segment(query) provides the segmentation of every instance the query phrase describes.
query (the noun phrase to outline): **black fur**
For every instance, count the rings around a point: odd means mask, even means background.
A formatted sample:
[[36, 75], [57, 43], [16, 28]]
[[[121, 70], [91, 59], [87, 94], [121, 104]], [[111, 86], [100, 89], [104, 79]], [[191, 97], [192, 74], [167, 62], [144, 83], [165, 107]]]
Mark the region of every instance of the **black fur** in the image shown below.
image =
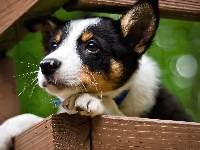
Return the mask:
[[183, 121], [192, 121], [191, 117], [186, 113], [184, 111], [181, 107], [177, 100], [175, 96], [170, 93], [162, 86], [160, 86], [160, 89], [158, 94], [156, 98], [156, 103], [154, 107], [153, 108], [150, 113], [142, 117], [146, 117], [152, 119], [170, 120]]
[[82, 42], [83, 41], [79, 40], [77, 50], [84, 64], [85, 65], [93, 72], [100, 72], [105, 75], [107, 79], [109, 79], [110, 71], [110, 67], [111, 59], [117, 60], [119, 62], [123, 65], [124, 74], [120, 81], [119, 82], [117, 87], [114, 88], [118, 88], [125, 84], [132, 74], [138, 67], [138, 59], [134, 58], [135, 57], [136, 57], [132, 51], [133, 50], [127, 50], [124, 46], [121, 41], [121, 35], [120, 30], [117, 28], [115, 20], [105, 18], [97, 25], [99, 26], [92, 26], [87, 29], [87, 30], [92, 31], [93, 35], [93, 36], [92, 40], [96, 41], [99, 45], [100, 47], [100, 51], [96, 54], [90, 53], [86, 53], [86, 51], [85, 47], [86, 43]]

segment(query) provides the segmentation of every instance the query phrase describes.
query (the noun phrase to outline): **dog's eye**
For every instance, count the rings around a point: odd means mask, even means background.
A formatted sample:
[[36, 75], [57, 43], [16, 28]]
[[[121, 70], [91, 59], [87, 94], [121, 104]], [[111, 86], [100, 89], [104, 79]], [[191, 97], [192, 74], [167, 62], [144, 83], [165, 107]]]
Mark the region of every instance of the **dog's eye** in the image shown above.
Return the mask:
[[91, 40], [87, 42], [86, 46], [86, 50], [91, 53], [98, 53], [100, 51], [100, 47], [99, 46], [94, 40]]
[[57, 48], [58, 47], [57, 42], [52, 42], [51, 46], [52, 44], [51, 48], [51, 52], [55, 51]]

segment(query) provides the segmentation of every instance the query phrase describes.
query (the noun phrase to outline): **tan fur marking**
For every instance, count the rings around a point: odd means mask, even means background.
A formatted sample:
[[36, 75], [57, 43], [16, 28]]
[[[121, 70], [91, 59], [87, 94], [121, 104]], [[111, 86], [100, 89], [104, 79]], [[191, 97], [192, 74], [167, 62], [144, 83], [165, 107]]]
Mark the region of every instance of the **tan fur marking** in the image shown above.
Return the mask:
[[89, 40], [93, 37], [93, 33], [90, 31], [86, 31], [82, 34], [81, 39], [83, 42], [87, 42]]
[[59, 43], [61, 39], [62, 35], [62, 32], [60, 31], [56, 34], [55, 39], [57, 43]]
[[148, 3], [144, 3], [139, 5], [134, 6], [131, 10], [128, 11], [126, 15], [122, 16], [122, 18], [120, 20], [121, 26], [121, 30], [123, 37], [126, 37], [128, 34], [130, 29], [133, 28], [136, 23], [140, 21], [140, 19], [146, 19], [148, 16], [150, 20], [150, 22], [149, 26], [145, 34], [146, 37], [141, 40], [135, 47], [135, 52], [140, 53], [144, 52], [145, 49], [146, 51], [146, 47], [142, 45], [154, 34], [154, 33], [156, 29], [156, 17], [152, 14], [154, 14], [152, 6], [151, 7]]
[[120, 21], [121, 25], [121, 28], [123, 37], [125, 37], [128, 33], [130, 29], [134, 24], [134, 23], [137, 21], [133, 19], [134, 10], [130, 10], [127, 14], [122, 17]]
[[91, 72], [88, 68], [84, 66], [83, 68], [82, 66], [82, 70], [80, 74], [79, 75], [79, 79], [85, 87], [87, 89], [86, 93], [87, 92], [95, 94], [101, 94], [101, 92], [103, 92], [112, 91], [116, 86], [116, 82], [115, 82], [111, 79], [106, 79], [106, 77], [102, 74], [94, 72]]
[[142, 53], [146, 48], [147, 47], [143, 46], [143, 44], [145, 41], [145, 40], [150, 38], [154, 33], [156, 29], [156, 23], [155, 22], [156, 18], [154, 16], [151, 20], [149, 27], [146, 34], [146, 38], [143, 39], [143, 41], [142, 39], [138, 45], [136, 45], [135, 49], [137, 53]]
[[49, 20], [47, 20], [47, 21], [53, 30], [54, 29], [58, 26], [55, 24], [55, 23]]
[[151, 18], [152, 15], [150, 14], [153, 14], [151, 6], [150, 7], [148, 3], [143, 3], [142, 5], [138, 5], [134, 7], [134, 9], [129, 10], [126, 15], [123, 16], [120, 20], [122, 32], [123, 36], [125, 37], [128, 33], [132, 26], [134, 26], [134, 25], [139, 19], [143, 18], [144, 13], [145, 14], [149, 14]]
[[111, 72], [110, 77], [111, 79], [117, 82], [122, 76], [123, 74], [123, 67], [121, 63], [116, 61], [113, 59], [111, 61], [111, 65], [110, 69], [111, 67]]

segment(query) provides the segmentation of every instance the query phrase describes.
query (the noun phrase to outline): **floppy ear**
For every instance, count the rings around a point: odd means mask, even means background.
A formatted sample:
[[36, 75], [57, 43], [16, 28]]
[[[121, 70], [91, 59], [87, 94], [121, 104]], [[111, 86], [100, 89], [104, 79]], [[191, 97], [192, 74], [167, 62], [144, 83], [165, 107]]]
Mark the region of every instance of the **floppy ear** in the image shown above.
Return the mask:
[[54, 35], [57, 29], [62, 23], [62, 21], [57, 19], [57, 18], [50, 16], [42, 16], [44, 17], [40, 17], [27, 20], [24, 22], [24, 26], [31, 32], [41, 32], [42, 34], [42, 42], [45, 49], [45, 55], [49, 54], [51, 50], [51, 45], [49, 43], [50, 37], [51, 39], [52, 35]]
[[126, 46], [131, 49], [140, 56], [146, 51], [151, 44], [153, 38], [155, 33], [158, 26], [159, 19], [158, 2], [157, 0], [139, 0], [139, 1], [135, 3], [133, 7], [126, 13], [121, 17], [120, 22], [121, 30], [123, 38], [122, 43]]
[[39, 17], [27, 20], [24, 23], [24, 25], [27, 29], [28, 30], [31, 32], [41, 32], [46, 34], [50, 34], [57, 29], [57, 28], [60, 24], [60, 22], [57, 18], [50, 16], [41, 16], [43, 17]]

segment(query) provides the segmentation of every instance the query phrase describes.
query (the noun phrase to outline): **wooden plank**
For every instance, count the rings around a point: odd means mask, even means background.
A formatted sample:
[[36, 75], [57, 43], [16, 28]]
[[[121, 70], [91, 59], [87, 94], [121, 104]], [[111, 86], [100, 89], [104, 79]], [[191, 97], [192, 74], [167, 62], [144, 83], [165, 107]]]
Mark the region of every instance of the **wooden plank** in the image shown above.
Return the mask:
[[1, 0], [0, 11], [0, 20], [1, 24], [0, 29], [0, 34], [4, 31], [11, 25], [22, 15], [26, 12], [28, 11], [28, 9], [32, 7], [38, 0]]
[[24, 133], [15, 138], [14, 145], [14, 150], [43, 150], [41, 149], [47, 150], [45, 149], [52, 150], [61, 150], [74, 149], [89, 150], [90, 148], [90, 130], [89, 119], [88, 117], [84, 117], [77, 115], [69, 115], [64, 113], [57, 115], [53, 115], [47, 118]]
[[14, 142], [14, 150], [30, 150], [45, 149], [52, 150], [54, 149], [53, 145], [53, 141], [52, 124], [52, 120], [49, 118], [45, 119], [45, 120], [38, 124], [33, 127], [16, 138]]
[[24, 21], [31, 18], [38, 16], [49, 15], [51, 15], [57, 10], [65, 4], [68, 0], [55, 0], [57, 1], [51, 0], [2, 0], [0, 7], [0, 24], [1, 22], [0, 31], [0, 49], [2, 48], [8, 50], [18, 43], [28, 32], [23, 26]]
[[[159, 5], [161, 17], [175, 19], [179, 19], [196, 21], [200, 21], [200, 1], [198, 0], [187, 0], [189, 1], [183, 0], [159, 0]], [[102, 12], [106, 12], [119, 13], [125, 10], [133, 5], [136, 1], [136, 0], [89, 0], [78, 0], [74, 1], [70, 1], [63, 7], [67, 10], [76, 10], [93, 11], [98, 12], [96, 11]]]
[[63, 113], [64, 114], [53, 115], [49, 117], [43, 121], [19, 136], [15, 138], [15, 144], [14, 149], [17, 150], [50, 149], [48, 150], [57, 149], [82, 149], [80, 150], [87, 149], [97, 150], [108, 149], [129, 150], [137, 148], [142, 149], [199, 149], [200, 145], [200, 123], [196, 123], [168, 121], [154, 120], [138, 118], [128, 117], [108, 116], [104, 116], [96, 117], [91, 119], [88, 117], [77, 115], [70, 115]]
[[183, 149], [199, 149], [200, 145], [200, 124], [196, 123], [181, 122], [169, 121], [154, 120], [138, 118], [125, 117], [107, 116], [96, 118], [92, 119], [92, 141], [93, 149], [97, 150], [110, 149], [116, 149], [120, 150], [131, 149], [178, 149], [182, 150]]
[[17, 95], [17, 91], [15, 77], [13, 61], [14, 60], [10, 57], [6, 56], [5, 58], [1, 59], [0, 60], [0, 124], [9, 118], [20, 114], [18, 97]]

